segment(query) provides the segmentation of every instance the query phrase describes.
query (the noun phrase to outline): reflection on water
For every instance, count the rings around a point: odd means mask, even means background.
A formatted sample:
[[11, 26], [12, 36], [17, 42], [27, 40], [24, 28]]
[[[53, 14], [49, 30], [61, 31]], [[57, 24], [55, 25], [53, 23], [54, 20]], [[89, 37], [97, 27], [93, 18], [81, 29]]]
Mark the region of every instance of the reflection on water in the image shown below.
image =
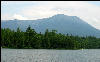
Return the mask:
[[98, 49], [92, 49], [78, 50], [53, 50], [39, 49], [1, 49], [1, 62], [100, 62], [100, 50]]

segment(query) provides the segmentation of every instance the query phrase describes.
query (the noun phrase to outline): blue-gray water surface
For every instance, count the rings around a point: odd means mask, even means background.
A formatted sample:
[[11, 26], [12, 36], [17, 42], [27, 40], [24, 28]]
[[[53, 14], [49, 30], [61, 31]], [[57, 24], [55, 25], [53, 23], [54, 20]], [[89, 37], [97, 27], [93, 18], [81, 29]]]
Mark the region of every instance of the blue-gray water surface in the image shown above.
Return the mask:
[[1, 48], [1, 62], [100, 62], [100, 49], [90, 49], [76, 50], [59, 50], [45, 49], [7, 49]]

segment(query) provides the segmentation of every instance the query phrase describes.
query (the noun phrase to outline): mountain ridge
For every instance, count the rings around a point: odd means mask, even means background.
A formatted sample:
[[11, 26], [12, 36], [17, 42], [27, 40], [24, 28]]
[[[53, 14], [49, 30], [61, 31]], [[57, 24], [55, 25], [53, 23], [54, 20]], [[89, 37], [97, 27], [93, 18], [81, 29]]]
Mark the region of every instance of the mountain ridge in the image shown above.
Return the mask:
[[19, 27], [20, 27], [21, 30], [25, 30], [29, 25], [33, 28], [38, 32], [42, 32], [43, 33], [46, 29], [50, 29], [50, 30], [54, 29], [58, 31], [58, 33], [63, 33], [64, 34], [69, 33], [73, 35], [84, 36], [89, 36], [89, 35], [93, 36], [100, 37], [100, 30], [97, 29], [87, 23], [78, 17], [76, 16], [69, 16], [62, 14], [58, 14], [53, 16], [52, 17], [40, 19], [34, 20], [11, 20], [4, 22], [2, 20], [1, 25], [1, 27], [4, 28], [8, 28], [16, 30], [18, 26]]

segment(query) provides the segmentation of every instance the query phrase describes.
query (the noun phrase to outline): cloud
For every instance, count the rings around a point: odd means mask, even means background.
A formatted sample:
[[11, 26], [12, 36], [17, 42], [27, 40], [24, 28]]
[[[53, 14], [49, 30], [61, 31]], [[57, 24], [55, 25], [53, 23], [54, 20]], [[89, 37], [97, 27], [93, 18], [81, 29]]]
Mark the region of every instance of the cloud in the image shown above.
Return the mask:
[[[30, 19], [34, 20], [37, 19], [46, 18], [52, 16], [56, 14], [63, 14], [71, 16], [78, 16], [79, 17], [91, 25], [98, 29], [100, 29], [100, 17], [99, 19], [100, 13], [100, 7], [89, 3], [86, 1], [34, 1], [33, 3], [32, 1], [32, 5], [31, 2], [26, 3], [28, 2], [22, 2], [19, 3], [21, 6], [21, 3], [26, 4], [25, 6], [22, 7], [19, 13], [20, 14], [22, 15], [18, 15], [18, 13], [16, 17], [20, 19]], [[19, 4], [18, 3], [17, 1], [16, 4]], [[31, 5], [27, 4], [29, 3], [31, 4]]]
[[12, 15], [8, 14], [4, 14], [1, 16], [1, 20], [4, 20], [5, 18], [5, 21], [10, 20], [16, 19], [21, 20], [30, 20], [28, 18], [21, 16], [23, 15], [16, 14]]
[[16, 14], [12, 17], [15, 19], [24, 20], [29, 20], [27, 18], [22, 16], [18, 14]]
[[77, 1], [66, 1], [68, 2], [62, 1], [52, 1], [54, 2], [50, 1], [47, 1], [43, 2], [37, 2], [42, 4], [43, 5], [38, 5], [36, 6], [32, 5], [34, 6], [23, 8], [27, 10], [23, 10], [22, 13], [22, 14], [27, 16], [28, 18], [30, 15], [30, 19], [36, 19], [49, 17], [55, 14], [61, 14], [59, 13], [71, 16], [78, 16], [79, 17], [88, 23], [97, 28], [100, 29], [100, 20], [99, 22], [100, 18], [99, 20], [100, 12], [100, 7], [99, 7], [95, 5], [87, 3], [89, 2]]
[[7, 14], [2, 14], [1, 16], [1, 20], [5, 20], [6, 22], [7, 18], [9, 20], [13, 19], [12, 16], [13, 15]]

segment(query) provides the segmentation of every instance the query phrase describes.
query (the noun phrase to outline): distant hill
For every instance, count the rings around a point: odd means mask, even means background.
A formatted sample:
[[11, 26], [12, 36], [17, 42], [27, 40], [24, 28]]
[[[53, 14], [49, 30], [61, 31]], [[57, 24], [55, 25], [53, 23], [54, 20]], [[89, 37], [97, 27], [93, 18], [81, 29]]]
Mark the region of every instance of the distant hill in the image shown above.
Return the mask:
[[47, 18], [46, 18], [35, 20], [20, 20], [14, 19], [16, 20], [1, 21], [1, 28], [8, 28], [16, 30], [18, 26], [19, 28], [20, 26], [21, 30], [25, 31], [26, 29], [29, 25], [33, 28], [38, 32], [40, 32], [44, 33], [46, 29], [52, 30], [53, 29], [57, 30], [59, 34], [60, 33], [65, 34], [69, 33], [69, 34], [81, 36], [91, 36], [89, 35], [93, 36], [100, 37], [100, 30], [98, 30], [87, 23], [76, 16], [69, 16], [62, 14], [58, 14], [51, 17]]

